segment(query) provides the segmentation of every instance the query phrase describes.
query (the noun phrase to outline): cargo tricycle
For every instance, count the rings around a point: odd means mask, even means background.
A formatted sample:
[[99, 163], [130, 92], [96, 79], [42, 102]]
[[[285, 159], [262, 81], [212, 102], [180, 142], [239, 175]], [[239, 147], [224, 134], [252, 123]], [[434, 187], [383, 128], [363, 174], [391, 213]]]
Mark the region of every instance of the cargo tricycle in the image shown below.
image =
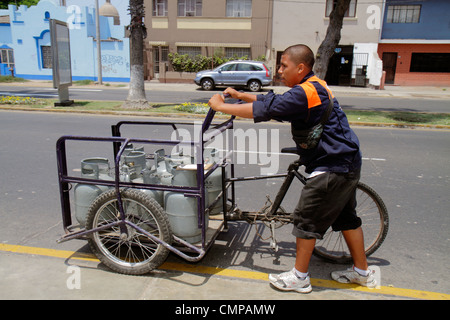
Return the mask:
[[[107, 137], [77, 136], [61, 136], [56, 145], [62, 220], [65, 233], [57, 242], [63, 242], [74, 239], [84, 239], [101, 262], [114, 271], [125, 274], [145, 274], [163, 264], [170, 252], [192, 263], [200, 261], [212, 246], [220, 233], [228, 230], [230, 221], [246, 221], [250, 223], [264, 223], [270, 230], [270, 247], [277, 251], [276, 229], [293, 221], [292, 213], [286, 211], [287, 205], [281, 205], [294, 179], [306, 184], [307, 176], [299, 171], [300, 160], [293, 161], [284, 173], [270, 175], [235, 177], [234, 148], [233, 139], [224, 139], [226, 146], [221, 150], [208, 147], [212, 140], [233, 130], [235, 116], [214, 123], [215, 111], [210, 109], [202, 122], [122, 121], [112, 126], [112, 135]], [[389, 221], [386, 207], [378, 194], [368, 186], [360, 182], [357, 187], [357, 213], [362, 219], [365, 238], [366, 254], [370, 255], [379, 248], [387, 234]], [[258, 212], [244, 210], [237, 205], [235, 185], [239, 183], [250, 183], [255, 180], [281, 178], [282, 182], [273, 200], [268, 199]], [[314, 254], [332, 262], [345, 263], [351, 261], [351, 256], [341, 233], [329, 230], [322, 240], [317, 241]], [[68, 170], [68, 151], [70, 143], [75, 141], [79, 143], [110, 144], [112, 148], [112, 158], [96, 157], [82, 158], [80, 170]], [[122, 130], [125, 126], [152, 128], [168, 127], [172, 132], [171, 139], [148, 139], [123, 137]], [[191, 140], [178, 135], [179, 126], [194, 128]], [[282, 148], [281, 153], [296, 153], [296, 148]], [[164, 147], [172, 148], [169, 153]]]

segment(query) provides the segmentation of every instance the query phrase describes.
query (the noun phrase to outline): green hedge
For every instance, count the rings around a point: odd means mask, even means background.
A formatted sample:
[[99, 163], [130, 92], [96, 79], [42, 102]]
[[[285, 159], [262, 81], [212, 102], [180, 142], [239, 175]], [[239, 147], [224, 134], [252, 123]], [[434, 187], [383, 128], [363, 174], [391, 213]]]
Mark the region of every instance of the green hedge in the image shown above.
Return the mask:
[[[214, 57], [207, 57], [202, 55], [198, 55], [193, 58], [187, 54], [181, 55], [177, 53], [168, 53], [169, 60], [173, 67], [174, 71], [183, 72], [198, 72], [203, 70], [212, 69], [226, 62], [233, 60], [248, 60], [248, 56], [227, 58], [217, 55], [212, 56]], [[262, 56], [255, 60], [264, 61], [266, 58]]]

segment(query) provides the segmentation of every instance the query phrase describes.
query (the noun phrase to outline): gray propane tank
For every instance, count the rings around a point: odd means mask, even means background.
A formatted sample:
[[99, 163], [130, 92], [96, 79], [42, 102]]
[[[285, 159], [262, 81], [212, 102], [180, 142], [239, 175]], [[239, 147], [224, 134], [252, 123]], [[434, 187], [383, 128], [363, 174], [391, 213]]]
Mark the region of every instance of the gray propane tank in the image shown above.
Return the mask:
[[[157, 170], [147, 168], [142, 171], [143, 183], [146, 184], [161, 184], [161, 181], [159, 176], [156, 171]], [[140, 191], [153, 198], [154, 199], [164, 208], [164, 191], [147, 189], [140, 189]]]
[[[164, 200], [165, 208], [170, 224], [173, 233], [179, 237], [190, 243], [194, 243], [198, 242], [202, 239], [201, 230], [198, 226], [198, 207], [197, 198], [193, 197], [185, 197], [183, 193], [166, 191], [164, 194]], [[198, 171], [191, 169], [183, 169], [182, 166], [178, 166], [173, 172], [173, 185], [178, 186], [190, 186], [192, 187], [197, 185], [196, 172]], [[209, 218], [207, 215], [205, 218], [206, 227], [209, 222]]]
[[[217, 167], [208, 177], [205, 181], [205, 185], [206, 191], [208, 195], [207, 198], [208, 200], [207, 207], [210, 206], [217, 197], [222, 191], [222, 172], [221, 167]], [[204, 159], [205, 164], [210, 164], [215, 165], [218, 154], [218, 150], [214, 148], [205, 148], [204, 153]], [[221, 196], [214, 206], [210, 210], [209, 215], [216, 215], [222, 212], [223, 203], [222, 196]]]
[[[76, 219], [83, 228], [86, 224], [87, 212], [92, 202], [102, 193], [110, 189], [110, 187], [106, 186], [86, 184], [77, 184], [74, 189], [74, 206]], [[85, 178], [101, 180], [114, 180], [109, 174], [110, 167], [108, 158], [88, 158], [81, 161], [81, 177]]]

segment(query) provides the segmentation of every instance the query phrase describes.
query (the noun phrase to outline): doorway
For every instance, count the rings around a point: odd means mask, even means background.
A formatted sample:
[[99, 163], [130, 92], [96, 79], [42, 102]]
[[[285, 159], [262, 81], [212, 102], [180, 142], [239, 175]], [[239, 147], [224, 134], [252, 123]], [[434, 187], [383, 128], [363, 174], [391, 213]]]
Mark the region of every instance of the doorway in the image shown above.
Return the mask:
[[397, 59], [398, 53], [388, 52], [383, 52], [382, 57], [383, 65], [383, 69], [386, 73], [385, 82], [387, 84], [394, 84], [396, 68]]
[[330, 58], [328, 66], [327, 73], [325, 77], [325, 81], [330, 85], [350, 86], [351, 82], [352, 71], [353, 51], [353, 46], [337, 46], [332, 57]]

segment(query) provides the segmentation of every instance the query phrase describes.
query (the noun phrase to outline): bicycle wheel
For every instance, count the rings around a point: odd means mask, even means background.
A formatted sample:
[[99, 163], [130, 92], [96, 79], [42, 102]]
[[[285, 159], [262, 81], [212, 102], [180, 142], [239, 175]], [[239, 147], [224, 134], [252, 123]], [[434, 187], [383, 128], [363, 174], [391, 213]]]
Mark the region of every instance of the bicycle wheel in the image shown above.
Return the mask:
[[[356, 210], [357, 214], [362, 220], [362, 227], [364, 235], [365, 251], [367, 257], [373, 254], [382, 244], [387, 234], [389, 224], [388, 213], [385, 205], [381, 198], [374, 190], [363, 183], [359, 182], [357, 186], [356, 196], [357, 204]], [[314, 254], [327, 260], [339, 263], [348, 263], [352, 261], [351, 255], [341, 232], [332, 231], [331, 228], [326, 233], [322, 240], [317, 240]]]
[[[121, 234], [119, 224], [93, 233], [88, 239], [89, 245], [96, 256], [107, 266], [114, 271], [125, 274], [145, 274], [158, 267], [163, 263], [169, 254], [169, 250], [129, 225], [125, 225], [128, 232]], [[143, 193], [132, 189], [121, 191], [121, 198], [126, 219], [152, 235], [170, 244], [173, 240], [167, 215], [157, 202]], [[88, 229], [98, 228], [120, 220], [120, 213], [115, 190], [113, 189], [102, 194], [95, 199], [88, 212], [86, 225]]]

